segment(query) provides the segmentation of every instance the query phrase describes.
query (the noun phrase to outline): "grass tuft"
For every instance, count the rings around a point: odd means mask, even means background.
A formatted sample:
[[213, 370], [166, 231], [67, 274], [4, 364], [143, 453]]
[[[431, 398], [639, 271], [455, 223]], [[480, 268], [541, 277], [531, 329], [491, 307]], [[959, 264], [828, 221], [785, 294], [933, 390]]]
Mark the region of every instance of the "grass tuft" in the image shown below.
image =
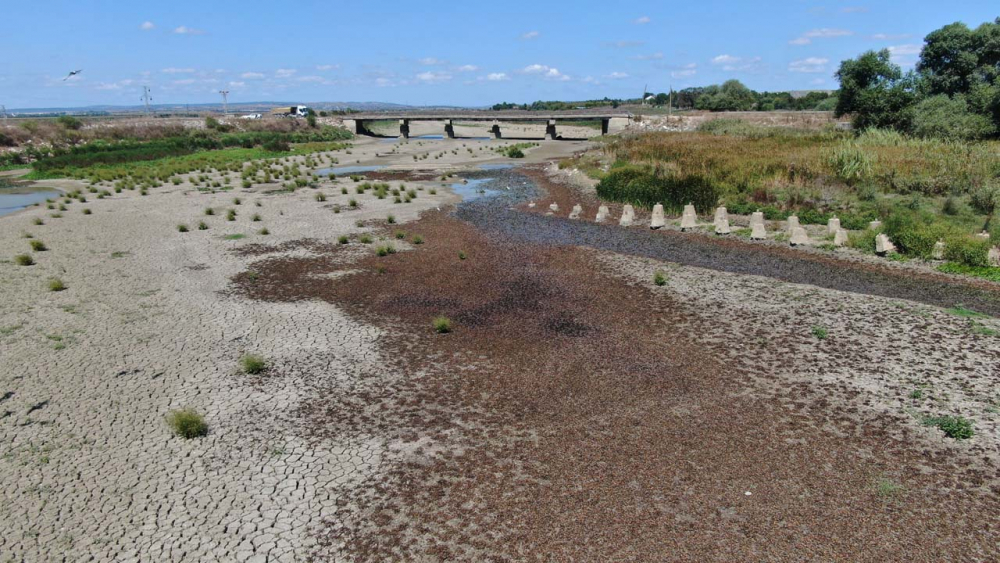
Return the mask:
[[267, 368], [267, 362], [262, 356], [253, 354], [248, 354], [240, 357], [240, 366], [243, 372], [247, 374], [258, 374], [264, 372]]
[[187, 439], [191, 439], [207, 435], [208, 431], [208, 426], [201, 414], [191, 408], [171, 411], [167, 417], [167, 422], [175, 435]]
[[828, 336], [828, 331], [825, 327], [815, 326], [811, 328], [811, 332], [813, 336], [820, 340], [825, 340]]
[[16, 255], [14, 258], [16, 264], [22, 266], [30, 266], [35, 264], [34, 260], [30, 255], [26, 254], [22, 254], [20, 255]]
[[972, 422], [962, 417], [958, 416], [945, 415], [937, 417], [925, 417], [922, 421], [924, 425], [937, 427], [948, 437], [959, 440], [971, 438], [974, 434]]
[[657, 271], [653, 277], [653, 281], [655, 285], [660, 286], [664, 286], [667, 282], [667, 278], [665, 274], [661, 271]]
[[66, 286], [62, 280], [58, 278], [54, 278], [49, 281], [48, 287], [50, 291], [55, 292], [59, 292], [65, 290]]
[[443, 316], [439, 316], [432, 320], [432, 325], [435, 331], [440, 334], [449, 333], [452, 331], [452, 327], [451, 322], [448, 318]]
[[33, 251], [39, 252], [43, 252], [48, 250], [47, 246], [41, 241], [37, 240], [30, 240], [30, 246]]

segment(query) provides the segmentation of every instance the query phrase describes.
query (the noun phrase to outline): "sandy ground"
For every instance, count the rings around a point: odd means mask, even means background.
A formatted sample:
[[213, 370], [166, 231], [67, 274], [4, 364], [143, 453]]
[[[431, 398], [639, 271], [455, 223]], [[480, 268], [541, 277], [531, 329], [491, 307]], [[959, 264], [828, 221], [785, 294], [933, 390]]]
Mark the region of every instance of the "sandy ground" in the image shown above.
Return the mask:
[[[505, 161], [493, 149], [509, 142], [465, 140], [397, 143], [360, 138], [350, 150], [323, 156], [344, 165], [386, 165], [419, 194], [410, 204], [356, 194], [350, 178], [322, 179], [318, 190], [277, 191], [279, 184], [208, 193], [186, 183], [68, 204], [60, 219], [41, 206], [0, 219], [0, 359], [0, 481], [0, 556], [18, 561], [531, 560], [746, 560], [850, 560], [851, 547], [927, 561], [944, 552], [969, 561], [995, 559], [997, 425], [996, 367], [1000, 361], [996, 319], [959, 317], [940, 307], [600, 251], [512, 244], [497, 251], [485, 236], [435, 210], [458, 200], [439, 175]], [[211, 427], [208, 437], [187, 441], [172, 436], [163, 417], [180, 406], [200, 409]], [[975, 422], [974, 439], [958, 443], [919, 423], [920, 415], [962, 414]], [[532, 148], [523, 163], [541, 163], [585, 149], [586, 143], [559, 142]], [[452, 310], [459, 328], [450, 340], [429, 339], [428, 317]], [[271, 366], [262, 377], [240, 374], [237, 361], [243, 353], [261, 353]], [[14, 265], [13, 255], [30, 252], [25, 232], [49, 246], [29, 267]], [[875, 490], [880, 477], [902, 488], [887, 499]], [[386, 243], [402, 251], [379, 261], [373, 249]], [[663, 288], [648, 283], [657, 269], [668, 274]], [[48, 292], [51, 277], [65, 281], [66, 291]], [[77, 181], [45, 182], [71, 190]]]
[[[290, 415], [315, 377], [328, 386], [382, 362], [377, 344], [382, 332], [347, 318], [332, 305], [319, 303], [265, 305], [226, 296], [228, 280], [247, 266], [239, 248], [311, 239], [333, 244], [340, 235], [352, 236], [354, 253], [372, 253], [376, 247], [357, 244], [356, 236], [384, 223], [390, 213], [401, 223], [415, 219], [420, 211], [455, 201], [443, 182], [406, 183], [421, 190], [411, 204], [354, 193], [355, 182], [345, 178], [293, 193], [267, 193], [279, 185], [201, 193], [188, 184], [162, 186], [141, 197], [135, 190], [69, 205], [60, 219], [41, 206], [0, 219], [0, 244], [6, 249], [0, 269], [0, 355], [4, 367], [0, 372], [0, 478], [6, 485], [0, 498], [0, 553], [6, 559], [30, 561], [93, 560], [299, 561], [310, 551], [310, 531], [329, 513], [340, 491], [370, 473], [386, 447], [376, 436], [355, 436], [349, 443], [305, 441]], [[501, 160], [492, 149], [498, 142], [454, 142], [388, 144], [362, 138], [350, 152], [334, 154], [342, 165], [397, 163], [414, 169], [413, 155], [426, 156], [436, 170]], [[206, 414], [211, 430], [207, 438], [189, 441], [173, 438], [163, 419], [170, 410], [190, 406]], [[271, 377], [253, 380], [238, 372], [238, 357], [249, 352], [263, 354], [274, 366]], [[36, 266], [16, 266], [11, 258], [20, 253], [34, 254]], [[49, 246], [46, 252], [29, 252], [27, 233]], [[79, 182], [64, 180], [41, 183], [66, 190], [83, 186]], [[48, 280], [59, 277], [68, 289], [48, 292]], [[572, 150], [568, 145], [539, 150], [548, 154]], [[237, 209], [237, 221], [226, 221], [225, 209]], [[316, 190], [327, 194], [327, 202], [315, 201]], [[244, 240], [224, 240], [226, 235], [247, 235]], [[347, 204], [352, 197], [360, 202], [356, 211]], [[380, 156], [395, 148], [396, 157]], [[204, 220], [210, 229], [195, 229]], [[183, 222], [191, 231], [177, 232]], [[256, 234], [266, 226], [271, 235]]]

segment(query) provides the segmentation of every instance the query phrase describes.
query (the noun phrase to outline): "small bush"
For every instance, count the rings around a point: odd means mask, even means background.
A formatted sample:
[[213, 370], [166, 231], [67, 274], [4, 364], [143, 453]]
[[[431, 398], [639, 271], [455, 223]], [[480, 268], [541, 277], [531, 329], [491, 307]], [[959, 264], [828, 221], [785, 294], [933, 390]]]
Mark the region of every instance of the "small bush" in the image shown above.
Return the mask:
[[459, 251], [458, 256], [460, 260], [465, 260], [467, 257], [466, 253], [463, 251]]
[[378, 247], [376, 251], [378, 256], [383, 257], [392, 254], [396, 253], [396, 249], [391, 245], [383, 245]]
[[241, 357], [240, 360], [240, 366], [243, 372], [247, 374], [257, 374], [261, 373], [267, 369], [267, 364], [265, 359], [259, 355], [249, 354]]
[[49, 281], [49, 290], [54, 292], [58, 292], [62, 291], [66, 289], [66, 287], [63, 281], [57, 278], [54, 278]]
[[989, 266], [988, 254], [990, 249], [990, 242], [987, 240], [982, 240], [967, 236], [953, 236], [945, 240], [945, 247], [944, 256], [946, 260], [967, 266], [981, 268]]
[[444, 316], [440, 316], [432, 320], [432, 325], [435, 331], [441, 334], [448, 333], [452, 331], [451, 320]]
[[253, 214], [250, 221], [257, 222], [261, 221], [261, 216], [258, 214]]
[[209, 207], [204, 210], [204, 214], [207, 216], [212, 216], [214, 215], [214, 211], [213, 209]]
[[262, 228], [258, 233], [259, 235], [263, 235], [265, 236], [270, 234], [270, 233], [269, 229], [265, 227], [266, 228]]
[[83, 208], [82, 213], [85, 215], [91, 215], [92, 213], [91, 209], [87, 208]]
[[972, 422], [962, 417], [946, 415], [938, 417], [928, 417], [923, 420], [924, 425], [935, 426], [944, 432], [946, 436], [958, 440], [971, 438], [974, 434]]
[[345, 245], [349, 243], [349, 237], [345, 235], [341, 235], [338, 239], [338, 243], [342, 245]]
[[361, 235], [358, 239], [360, 243], [365, 244], [370, 244], [372, 241], [372, 237], [368, 235]]
[[200, 221], [198, 225], [198, 230], [207, 230], [210, 228], [209, 227], [204, 221]]
[[236, 219], [237, 214], [235, 210], [230, 209], [227, 213], [227, 220], [230, 221], [235, 221]]
[[326, 197], [324, 193], [320, 192], [315, 195], [315, 200], [318, 202], [325, 202], [327, 198]]
[[44, 221], [40, 218], [36, 218], [33, 220], [33, 224], [37, 226], [44, 225]]
[[352, 199], [349, 200], [349, 206], [352, 208], [356, 208], [358, 207], [358, 203], [357, 200], [352, 198]]
[[30, 240], [30, 246], [33, 251], [39, 252], [43, 252], [48, 250], [47, 246], [41, 241], [37, 240]]
[[811, 332], [814, 337], [820, 340], [825, 340], [828, 336], [828, 330], [823, 327], [815, 326], [811, 328]]
[[418, 235], [414, 235], [412, 239], [412, 243], [415, 245], [419, 245], [424, 243], [424, 240], [422, 236]]
[[182, 233], [185, 233], [189, 230], [187, 225], [183, 224], [179, 224], [178, 226], [177, 224], [177, 230]]
[[663, 272], [657, 271], [653, 277], [653, 281], [655, 285], [660, 286], [664, 286], [667, 282], [666, 276]]
[[394, 216], [392, 215], [388, 215], [387, 218], [387, 223], [391, 224], [395, 224], [396, 222], [396, 220]]
[[396, 231], [395, 234], [395, 238], [398, 239], [403, 239], [406, 237], [406, 233], [402, 231]]
[[26, 254], [22, 254], [14, 257], [15, 263], [21, 266], [30, 266], [35, 264], [34, 260], [30, 255]]
[[208, 434], [208, 426], [201, 414], [192, 409], [173, 410], [167, 417], [167, 422], [175, 435], [187, 439], [191, 439], [204, 436]]

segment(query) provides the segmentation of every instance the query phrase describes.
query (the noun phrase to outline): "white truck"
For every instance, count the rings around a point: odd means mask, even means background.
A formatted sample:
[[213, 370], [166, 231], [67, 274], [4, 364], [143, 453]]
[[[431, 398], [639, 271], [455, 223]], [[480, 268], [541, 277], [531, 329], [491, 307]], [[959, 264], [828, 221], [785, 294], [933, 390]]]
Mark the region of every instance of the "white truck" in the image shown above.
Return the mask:
[[269, 113], [273, 116], [298, 117], [306, 117], [309, 112], [309, 108], [302, 105], [296, 106], [284, 106], [272, 109]]

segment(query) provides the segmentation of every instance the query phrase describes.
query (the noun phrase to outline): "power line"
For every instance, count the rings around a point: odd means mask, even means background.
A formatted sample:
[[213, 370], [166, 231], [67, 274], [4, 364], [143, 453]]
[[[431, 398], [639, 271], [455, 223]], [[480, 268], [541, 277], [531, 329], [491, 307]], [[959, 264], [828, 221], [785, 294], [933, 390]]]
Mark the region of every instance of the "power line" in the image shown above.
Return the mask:
[[143, 86], [143, 95], [142, 100], [145, 104], [145, 109], [147, 116], [150, 114], [150, 101], [152, 101], [150, 88], [147, 86]]
[[227, 115], [228, 111], [228, 97], [229, 91], [227, 90], [222, 90], [218, 92], [223, 96], [224, 115]]

